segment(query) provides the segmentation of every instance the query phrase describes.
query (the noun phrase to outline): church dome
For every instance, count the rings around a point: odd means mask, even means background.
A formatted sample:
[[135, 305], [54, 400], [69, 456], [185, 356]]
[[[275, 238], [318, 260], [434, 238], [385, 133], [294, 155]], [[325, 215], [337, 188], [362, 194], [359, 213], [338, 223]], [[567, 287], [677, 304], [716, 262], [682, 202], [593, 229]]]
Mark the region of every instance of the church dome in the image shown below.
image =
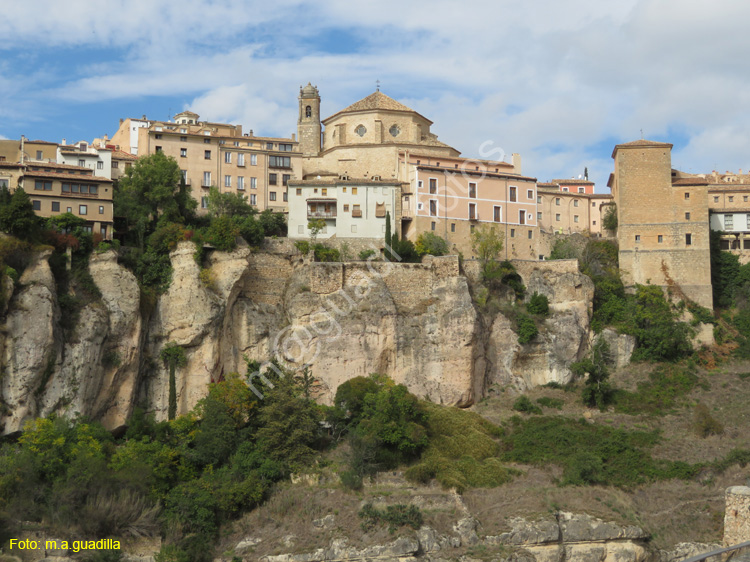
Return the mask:
[[313, 87], [309, 81], [306, 87], [301, 87], [300, 92], [301, 96], [306, 98], [311, 97], [318, 97], [318, 89], [314, 85]]

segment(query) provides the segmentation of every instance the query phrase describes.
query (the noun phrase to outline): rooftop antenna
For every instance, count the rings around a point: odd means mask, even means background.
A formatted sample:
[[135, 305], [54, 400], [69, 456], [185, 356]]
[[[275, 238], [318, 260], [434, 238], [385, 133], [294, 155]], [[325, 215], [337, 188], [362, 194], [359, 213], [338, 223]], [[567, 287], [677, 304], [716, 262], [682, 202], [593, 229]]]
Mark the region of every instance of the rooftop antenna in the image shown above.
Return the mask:
[[641, 134], [641, 140], [644, 140], [644, 135], [642, 127], [640, 130]]
[[378, 78], [376, 81], [376, 91], [380, 91], [380, 81]]

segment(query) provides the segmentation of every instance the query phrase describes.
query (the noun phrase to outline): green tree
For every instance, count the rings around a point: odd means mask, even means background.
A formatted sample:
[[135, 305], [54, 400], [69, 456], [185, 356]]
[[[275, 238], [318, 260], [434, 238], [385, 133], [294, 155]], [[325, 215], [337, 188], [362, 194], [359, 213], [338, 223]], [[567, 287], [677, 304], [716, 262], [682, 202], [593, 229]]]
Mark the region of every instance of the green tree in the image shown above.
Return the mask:
[[417, 239], [415, 246], [415, 250], [418, 256], [421, 257], [425, 255], [442, 256], [449, 253], [448, 242], [443, 238], [431, 232], [421, 232]]
[[491, 284], [495, 281], [501, 279], [505, 274], [502, 270], [498, 261], [498, 257], [504, 246], [502, 233], [497, 232], [494, 227], [481, 226], [474, 231], [471, 235], [472, 247], [480, 262], [482, 270], [482, 278], [486, 283]]
[[386, 247], [385, 252], [385, 258], [389, 261], [393, 261], [393, 255], [388, 246], [392, 246], [392, 229], [391, 225], [390, 212], [386, 210], [386, 214], [385, 221], [386, 221], [385, 228], [385, 243]]
[[191, 197], [184, 196], [190, 189], [186, 186], [180, 187], [182, 175], [178, 164], [174, 158], [168, 157], [160, 151], [152, 155], [141, 158], [129, 169], [119, 183], [114, 200], [116, 216], [125, 216], [128, 222], [128, 226], [135, 235], [138, 247], [142, 248], [147, 234], [155, 230], [160, 219], [177, 222], [183, 220], [183, 214], [197, 207], [197, 202]]
[[609, 205], [602, 220], [602, 224], [606, 230], [613, 232], [617, 231], [618, 225], [618, 217], [616, 205], [612, 204], [613, 205]]
[[37, 232], [41, 220], [35, 215], [32, 203], [28, 195], [23, 188], [18, 187], [12, 195], [8, 198], [6, 193], [0, 201], [6, 201], [6, 203], [0, 206], [0, 230], [27, 241]]
[[592, 349], [592, 353], [581, 361], [571, 364], [571, 371], [579, 377], [587, 375], [582, 394], [582, 398], [585, 405], [602, 409], [611, 402], [614, 392], [608, 381], [609, 375], [609, 365], [611, 361], [610, 349], [605, 339], [600, 337]]
[[208, 207], [210, 215], [215, 218], [220, 217], [238, 217], [253, 216], [257, 214], [257, 210], [249, 204], [245, 195], [241, 193], [222, 193], [215, 187], [211, 187], [209, 191], [208, 202]]
[[310, 231], [310, 241], [311, 247], [315, 245], [318, 234], [326, 227], [326, 223], [324, 219], [317, 218], [319, 219], [310, 219], [307, 226]]
[[168, 342], [160, 352], [160, 357], [169, 368], [169, 392], [168, 419], [171, 420], [175, 419], [177, 409], [175, 372], [177, 367], [181, 367], [187, 364], [187, 359], [183, 347], [173, 342]]

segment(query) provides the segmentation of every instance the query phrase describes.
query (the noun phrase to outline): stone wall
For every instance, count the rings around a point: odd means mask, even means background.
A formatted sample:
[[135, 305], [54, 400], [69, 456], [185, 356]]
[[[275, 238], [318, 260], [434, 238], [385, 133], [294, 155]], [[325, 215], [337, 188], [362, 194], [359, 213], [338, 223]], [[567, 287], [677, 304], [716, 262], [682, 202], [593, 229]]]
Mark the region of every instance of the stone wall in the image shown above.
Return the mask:
[[730, 546], [744, 542], [750, 541], [750, 487], [742, 486], [735, 486], [727, 489], [725, 497], [726, 503], [724, 525], [724, 546]]

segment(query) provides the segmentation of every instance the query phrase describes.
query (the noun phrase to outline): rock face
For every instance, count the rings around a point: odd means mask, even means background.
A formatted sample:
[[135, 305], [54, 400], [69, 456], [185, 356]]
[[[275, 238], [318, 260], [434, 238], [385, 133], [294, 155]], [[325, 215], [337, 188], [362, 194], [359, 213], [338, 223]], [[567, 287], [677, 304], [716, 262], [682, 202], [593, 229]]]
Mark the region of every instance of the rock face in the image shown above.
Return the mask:
[[304, 256], [253, 252], [248, 248], [210, 254], [203, 272], [193, 258], [194, 245], [184, 241], [172, 252], [173, 280], [167, 292], [154, 301], [142, 299], [135, 277], [117, 262], [114, 252], [91, 255], [90, 272], [102, 296], [82, 308], [74, 330], [62, 331], [55, 283], [45, 251], [37, 255], [18, 283], [0, 320], [0, 352], [1, 384], [0, 419], [3, 434], [18, 431], [26, 420], [53, 412], [86, 415], [101, 420], [109, 429], [123, 426], [136, 403], [164, 419], [168, 403], [168, 369], [159, 358], [165, 344], [172, 342], [184, 347], [187, 364], [176, 371], [178, 413], [188, 412], [206, 394], [209, 383], [232, 371], [246, 372], [245, 358], [262, 362], [275, 357], [295, 369], [307, 364], [318, 382], [318, 399], [330, 403], [339, 384], [355, 376], [384, 372], [418, 396], [448, 405], [467, 406], [485, 395], [491, 385], [513, 385], [521, 390], [551, 381], [566, 382], [572, 377], [567, 365], [581, 357], [587, 347], [593, 284], [569, 265], [546, 262], [523, 262], [518, 265], [529, 292], [547, 295], [552, 314], [540, 323], [540, 335], [527, 345], [519, 345], [511, 320], [500, 314], [488, 321], [475, 308], [467, 278], [459, 273], [458, 257], [428, 258], [421, 264], [394, 264], [383, 262], [312, 263]]

